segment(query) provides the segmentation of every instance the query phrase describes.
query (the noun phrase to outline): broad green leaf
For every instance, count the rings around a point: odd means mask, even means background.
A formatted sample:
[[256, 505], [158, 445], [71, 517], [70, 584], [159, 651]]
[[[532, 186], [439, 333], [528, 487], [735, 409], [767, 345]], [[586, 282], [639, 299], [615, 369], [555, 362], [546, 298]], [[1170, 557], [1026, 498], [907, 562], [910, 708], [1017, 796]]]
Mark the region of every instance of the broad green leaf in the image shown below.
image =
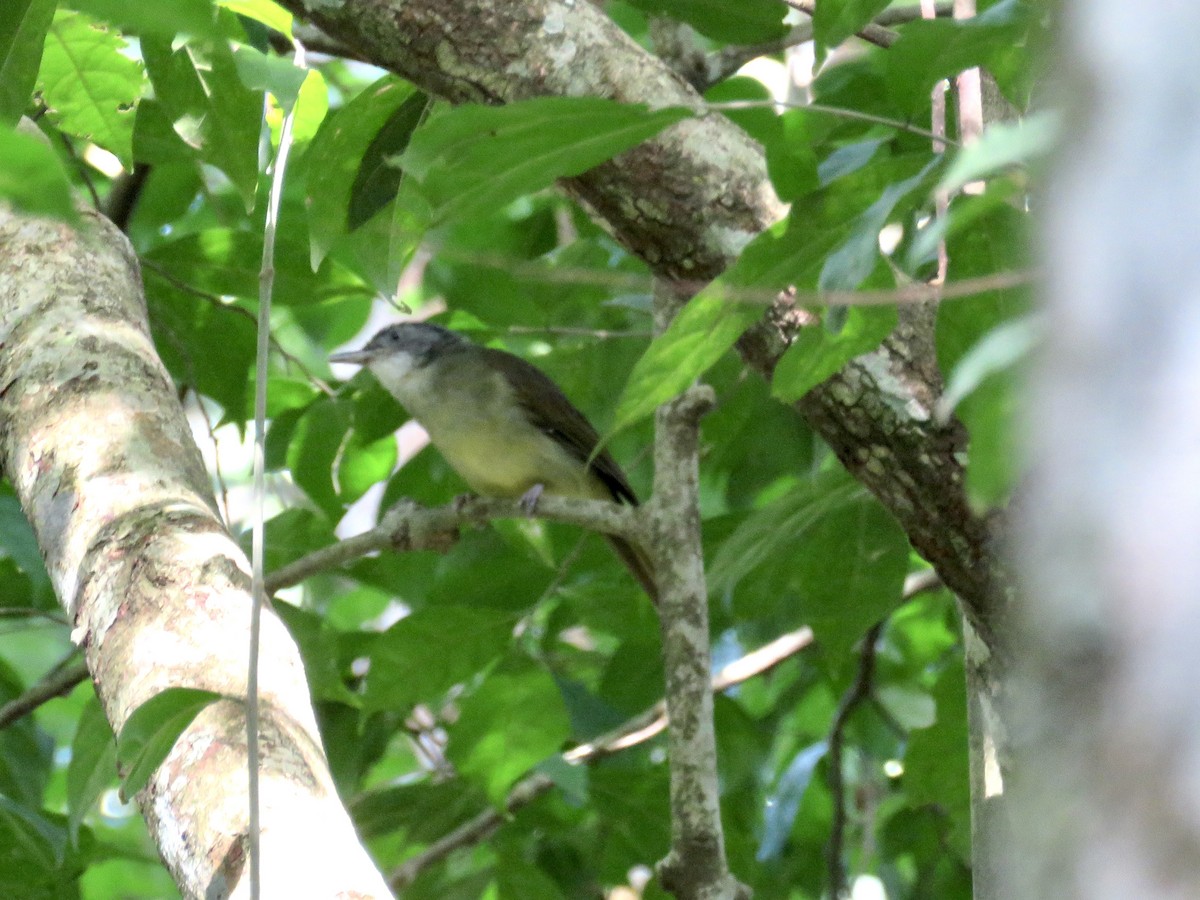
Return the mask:
[[135, 710], [126, 721], [117, 740], [117, 761], [124, 775], [121, 791], [122, 798], [131, 798], [146, 785], [153, 774], [166, 758], [182, 733], [202, 710], [221, 698], [220, 694], [211, 691], [181, 687], [166, 689], [152, 697]]
[[632, 4], [650, 14], [668, 16], [687, 23], [708, 37], [731, 44], [749, 44], [765, 42], [782, 36], [788, 29], [782, 22], [787, 7], [773, 0], [739, 0], [735, 4], [723, 0], [631, 0]]
[[658, 406], [681, 393], [727, 352], [742, 333], [762, 315], [762, 308], [755, 304], [737, 302], [726, 295], [726, 279], [718, 279], [692, 299], [676, 316], [666, 331], [652, 342], [646, 352], [636, 363], [618, 401], [613, 432], [633, 424], [651, 415]]
[[883, 77], [887, 92], [900, 115], [906, 117], [928, 109], [930, 91], [938, 81], [975, 66], [992, 67], [998, 59], [1015, 51], [1024, 34], [1034, 4], [1024, 4], [1016, 0], [1003, 0], [979, 15], [965, 20], [942, 19], [919, 21], [908, 24], [900, 37], [883, 56]]
[[355, 431], [347, 442], [337, 463], [337, 482], [342, 503], [353, 503], [375, 484], [385, 481], [392, 473], [398, 458], [396, 441], [393, 435], [387, 435], [381, 439], [365, 443]]
[[70, 184], [55, 152], [35, 135], [18, 132], [0, 125], [0, 160], [4, 161], [0, 169], [0, 197], [12, 204], [14, 208], [28, 214], [49, 216], [73, 223], [77, 221], [77, 214], [71, 196]]
[[[814, 285], [827, 254], [851, 232], [854, 223], [828, 223], [821, 214], [814, 214], [807, 205], [795, 204], [789, 218], [764, 231], [745, 248], [737, 261], [721, 276], [701, 291], [679, 312], [663, 334], [654, 340], [634, 366], [618, 401], [613, 433], [651, 415], [658, 406], [681, 393], [727, 352], [746, 329], [762, 316], [765, 302], [757, 298], [794, 286], [803, 288]], [[822, 198], [811, 199], [812, 210], [824, 212]], [[739, 296], [747, 289], [754, 289], [753, 301]]]
[[288, 58], [262, 53], [249, 46], [238, 46], [232, 51], [238, 77], [245, 87], [254, 92], [270, 91], [286, 112], [295, 104], [308, 72], [298, 67]]
[[[31, 94], [37, 78], [46, 35], [54, 16], [55, 0], [7, 0], [7, 10], [0, 18], [0, 126], [14, 125], [29, 105]], [[8, 159], [7, 153], [0, 147], [0, 158]]]
[[395, 197], [403, 178], [403, 172], [389, 162], [389, 158], [403, 154], [432, 101], [424, 92], [416, 92], [407, 97], [383, 124], [363, 153], [352, 185], [345, 218], [349, 229], [354, 230], [369, 220]]
[[[162, 244], [148, 254], [148, 258], [190, 288], [221, 297], [257, 298], [262, 261], [262, 235], [258, 231], [244, 232], [221, 228], [213, 228]], [[276, 238], [274, 289], [275, 302], [282, 305], [304, 305], [341, 297], [370, 295], [370, 290], [359, 278], [342, 265], [330, 260], [314, 275], [308, 264], [308, 255], [302, 239], [281, 235]]]
[[352, 802], [350, 811], [359, 832], [367, 840], [394, 832], [400, 832], [414, 844], [427, 844], [442, 837], [464, 821], [478, 814], [487, 800], [479, 789], [460, 777], [441, 781], [427, 781], [391, 785], [358, 795]]
[[23, 806], [0, 793], [0, 846], [5, 850], [0, 856], [0, 896], [30, 900], [71, 900], [80, 896], [78, 880], [84, 864], [83, 857], [91, 843], [87, 842], [82, 853], [74, 852], [69, 839], [65, 817], [33, 806]]
[[44, 99], [51, 111], [52, 121], [65, 132], [91, 141], [116, 155], [127, 168], [131, 167], [134, 108], [144, 89], [145, 81], [140, 64], [125, 54], [126, 43], [121, 36], [108, 30], [82, 14], [60, 10], [55, 16], [47, 37], [38, 78]]
[[253, 209], [258, 182], [258, 146], [261, 130], [262, 94], [247, 88], [242, 84], [229, 46], [223, 42], [213, 42], [206, 65], [200, 64], [196, 70], [206, 92], [207, 104], [201, 129], [202, 138], [201, 157], [221, 169], [239, 190], [247, 211]]
[[342, 635], [328, 624], [326, 618], [309, 610], [301, 609], [287, 602], [276, 601], [274, 607], [299, 647], [304, 664], [306, 679], [313, 698], [318, 701], [332, 701], [355, 708], [360, 705], [359, 698], [348, 689], [344, 680], [340, 656], [339, 642]]
[[352, 409], [348, 400], [321, 398], [309, 407], [299, 418], [287, 449], [287, 463], [295, 482], [331, 521], [338, 520], [345, 509], [337, 485], [333, 479], [333, 465], [347, 439], [352, 419]]
[[294, 143], [298, 144], [310, 141], [314, 138], [329, 113], [329, 86], [321, 72], [316, 69], [310, 69], [302, 82], [294, 111], [292, 136]]
[[880, 258], [879, 235], [901, 202], [924, 185], [931, 172], [938, 166], [936, 157], [916, 174], [902, 181], [888, 185], [879, 198], [854, 221], [850, 235], [839, 247], [827, 256], [822, 267], [817, 286], [822, 290], [854, 290], [862, 284], [875, 268]]
[[[53, 609], [56, 605], [52, 586], [33, 530], [23, 512], [13, 489], [6, 481], [0, 488], [0, 535], [5, 536], [0, 549], [0, 554], [10, 559], [30, 584], [30, 600], [43, 609]], [[0, 600], [0, 607], [7, 606], [11, 599]]]
[[946, 812], [953, 825], [950, 835], [952, 845], [963, 859], [970, 859], [970, 793], [967, 755], [962, 751], [967, 742], [965, 679], [961, 665], [950, 665], [942, 673], [934, 689], [938, 720], [931, 727], [914, 731], [910, 737], [904, 757], [905, 781], [909, 803], [915, 806], [924, 803], [934, 804]]
[[128, 0], [65, 0], [64, 5], [112, 25], [125, 33], [173, 38], [179, 36], [216, 37], [217, 31], [213, 0], [172, 0], [168, 3], [141, 3]]
[[970, 182], [989, 177], [1015, 166], [1026, 166], [1045, 157], [1057, 144], [1061, 135], [1061, 118], [1056, 110], [1041, 110], [1015, 123], [998, 122], [988, 125], [980, 139], [962, 149], [957, 155], [941, 180], [939, 189], [952, 193]]
[[816, 4], [813, 16], [813, 30], [818, 61], [824, 58], [828, 50], [835, 48], [852, 35], [858, 32], [880, 12], [890, 6], [890, 0], [822, 0]]
[[[25, 717], [0, 730], [0, 796], [8, 797], [28, 807], [37, 808], [41, 807], [52, 764], [53, 742], [32, 717]], [[21, 680], [4, 659], [0, 659], [0, 706], [21, 696], [24, 686]]]
[[822, 322], [800, 329], [795, 339], [777, 365], [772, 380], [772, 395], [783, 402], [792, 403], [839, 370], [848, 361], [874, 349], [895, 329], [898, 314], [893, 306], [847, 308], [845, 319], [835, 331], [827, 325], [828, 315]]
[[178, 383], [191, 387], [220, 404], [228, 421], [244, 422], [249, 408], [250, 374], [255, 355], [255, 328], [253, 317], [242, 314], [242, 310], [177, 289], [151, 268], [145, 266], [144, 274], [152, 331], [160, 357]]
[[398, 163], [421, 184], [433, 207], [435, 222], [492, 214], [521, 195], [547, 187], [559, 178], [575, 176], [654, 136], [667, 126], [693, 115], [693, 111], [677, 107], [657, 110], [590, 97], [549, 97], [521, 101], [502, 106], [462, 105], [430, 119], [416, 131]]
[[839, 471], [820, 475], [812, 481], [796, 487], [777, 500], [751, 513], [724, 541], [713, 558], [709, 570], [710, 589], [715, 594], [732, 591], [750, 571], [778, 558], [792, 547], [804, 546], [802, 539], [821, 517], [828, 515], [835, 509], [852, 501], [863, 489]]
[[765, 862], [777, 859], [788, 842], [801, 802], [815, 771], [816, 766], [826, 755], [828, 748], [825, 741], [820, 741], [798, 751], [768, 796], [763, 817], [762, 835], [756, 855], [758, 862]]
[[464, 775], [483, 785], [492, 804], [499, 804], [513, 783], [537, 764], [558, 751], [571, 732], [569, 720], [556, 684], [547, 672], [530, 664], [514, 670], [493, 673], [473, 692], [460, 702], [460, 718], [452, 729], [448, 750], [450, 758]]
[[117, 780], [117, 751], [115, 737], [97, 698], [93, 696], [83, 709], [71, 748], [71, 756], [67, 772], [67, 793], [68, 821], [72, 842], [76, 841], [82, 821], [108, 787]]
[[948, 377], [946, 386], [936, 405], [936, 415], [943, 421], [948, 419], [960, 402], [972, 393], [988, 378], [1000, 372], [1010, 369], [1026, 358], [1045, 332], [1045, 324], [1040, 316], [1030, 315], [1002, 323], [988, 333], [960, 359]]
[[176, 134], [199, 154], [201, 160], [222, 170], [238, 190], [247, 210], [252, 208], [258, 183], [258, 152], [262, 115], [262, 95], [245, 87], [240, 80], [232, 53], [227, 43], [218, 41], [202, 45], [192, 42], [176, 47], [163, 37], [142, 38], [141, 50], [157, 99]]
[[333, 247], [350, 229], [350, 205], [354, 187], [360, 177], [361, 163], [368, 148], [387, 123], [408, 100], [416, 95], [414, 87], [388, 74], [364, 90], [344, 107], [326, 118], [317, 132], [304, 156], [304, 169], [307, 174], [306, 204], [311, 246], [311, 265], [315, 269]]
[[383, 710], [404, 711], [414, 703], [435, 701], [454, 685], [468, 681], [501, 656], [511, 643], [518, 615], [506, 611], [483, 607], [440, 606], [417, 611], [399, 621], [384, 633], [371, 651], [371, 665], [364, 702], [368, 711]]
[[803, 547], [792, 559], [801, 620], [809, 623], [831, 662], [836, 666], [869, 628], [894, 608], [900, 599], [908, 564], [908, 540], [900, 526], [878, 501], [864, 491], [822, 516], [804, 535]]
[[292, 26], [293, 18], [292, 14], [271, 0], [217, 0], [217, 5], [228, 9], [237, 14], [257, 21], [290, 38], [292, 34]]

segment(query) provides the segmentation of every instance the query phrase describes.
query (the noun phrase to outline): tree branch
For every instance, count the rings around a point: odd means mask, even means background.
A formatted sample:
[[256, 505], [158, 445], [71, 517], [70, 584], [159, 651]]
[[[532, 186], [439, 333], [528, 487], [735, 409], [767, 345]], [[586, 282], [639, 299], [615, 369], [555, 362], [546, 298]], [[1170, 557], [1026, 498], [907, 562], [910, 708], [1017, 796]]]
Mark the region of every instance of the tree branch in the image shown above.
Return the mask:
[[846, 823], [845, 783], [842, 759], [846, 728], [852, 714], [859, 705], [872, 696], [877, 644], [886, 624], [886, 619], [873, 625], [863, 637], [856, 677], [839, 702], [831, 727], [826, 758], [828, 783], [833, 807], [833, 811], [827, 855], [827, 865], [830, 897], [839, 900], [847, 894], [846, 868], [844, 857], [844, 846]]
[[6, 728], [51, 699], [68, 694], [90, 675], [85, 661], [73, 652], [62, 660], [35, 684], [31, 686], [19, 696], [0, 707], [0, 730]]
[[[386, 512], [377, 527], [313, 552], [271, 573], [266, 580], [267, 591], [273, 592], [298, 583], [313, 575], [345, 564], [373, 552], [388, 549], [398, 551], [427, 550], [445, 551], [457, 540], [460, 529], [467, 525], [483, 525], [495, 519], [530, 518], [530, 514], [516, 500], [471, 496], [465, 496], [443, 507], [426, 508], [410, 500], [402, 500]], [[578, 526], [601, 533], [617, 535], [640, 545], [645, 542], [638, 509], [606, 501], [576, 499], [545, 495], [538, 499], [535, 517]]]
[[[543, 774], [537, 773], [524, 779], [511, 789], [501, 810], [489, 808], [456, 828], [395, 869], [388, 880], [395, 891], [401, 891], [412, 883], [427, 868], [443, 860], [456, 850], [476, 844], [490, 837], [508, 818], [553, 787], [553, 782]], [[661, 701], [605, 735], [562, 754], [562, 760], [572, 765], [589, 764], [648, 741], [663, 731], [668, 725], [665, 701]], [[711, 681], [711, 692], [719, 693], [768, 671], [812, 644], [813, 636], [811, 629], [805, 627], [780, 637], [725, 666]]]

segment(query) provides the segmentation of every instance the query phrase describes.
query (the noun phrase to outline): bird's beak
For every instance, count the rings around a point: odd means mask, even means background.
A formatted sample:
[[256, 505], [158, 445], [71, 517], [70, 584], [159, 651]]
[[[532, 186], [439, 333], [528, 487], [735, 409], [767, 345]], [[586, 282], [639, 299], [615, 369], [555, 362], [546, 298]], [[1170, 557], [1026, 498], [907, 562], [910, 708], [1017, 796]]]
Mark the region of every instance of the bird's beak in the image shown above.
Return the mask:
[[365, 365], [370, 362], [374, 355], [371, 351], [364, 349], [353, 351], [348, 351], [331, 355], [329, 358], [330, 362], [337, 363], [344, 363], [360, 365]]

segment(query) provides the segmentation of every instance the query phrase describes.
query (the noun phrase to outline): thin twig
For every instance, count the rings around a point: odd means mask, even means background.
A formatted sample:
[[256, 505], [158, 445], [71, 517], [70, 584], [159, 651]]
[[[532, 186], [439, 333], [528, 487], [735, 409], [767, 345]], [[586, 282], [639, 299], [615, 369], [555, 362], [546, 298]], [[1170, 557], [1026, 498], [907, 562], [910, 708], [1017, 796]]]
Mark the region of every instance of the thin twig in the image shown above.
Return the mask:
[[[398, 867], [389, 878], [391, 888], [400, 891], [412, 883], [421, 872], [444, 859], [457, 849], [474, 845], [488, 838], [515, 812], [552, 788], [554, 783], [543, 774], [535, 773], [521, 781], [511, 789], [501, 810], [489, 808], [453, 830]], [[562, 760], [573, 765], [590, 763], [649, 740], [666, 728], [665, 701], [661, 701], [606, 735], [563, 754]], [[806, 627], [782, 636], [722, 668], [712, 680], [712, 692], [720, 692], [764, 673], [812, 644], [812, 631]]]
[[[246, 725], [249, 810], [247, 837], [249, 865], [249, 891], [251, 900], [257, 900], [261, 893], [259, 765], [260, 761], [258, 675], [262, 609], [266, 601], [263, 570], [265, 538], [265, 455], [268, 367], [271, 338], [270, 313], [275, 276], [274, 253], [287, 162], [292, 143], [292, 130], [295, 114], [294, 104], [283, 118], [277, 151], [275, 155], [265, 218], [257, 327], [254, 406], [253, 505], [252, 509], [251, 598], [247, 684]], [[297, 68], [305, 69], [304, 46], [294, 41], [294, 62]]]
[[6, 728], [48, 701], [57, 697], [66, 695], [89, 676], [86, 662], [78, 656], [78, 651], [73, 651], [37, 682], [17, 697], [0, 707], [0, 730]]
[[826, 758], [827, 776], [833, 811], [827, 855], [829, 890], [831, 898], [838, 900], [847, 894], [846, 868], [844, 858], [844, 845], [847, 813], [845, 798], [845, 783], [842, 757], [846, 730], [850, 717], [859, 704], [871, 698], [873, 687], [877, 643], [888, 620], [884, 619], [872, 626], [862, 640], [858, 670], [854, 681], [839, 702], [831, 727]]
[[961, 146], [958, 142], [928, 130], [904, 121], [841, 107], [837, 107], [816, 103], [805, 103], [771, 100], [739, 100], [706, 104], [706, 109], [713, 110], [767, 108], [782, 107], [819, 113], [852, 120], [884, 125], [895, 129], [955, 146]]
[[[671, 284], [683, 294], [694, 294], [709, 286], [728, 302], [770, 306], [777, 302], [781, 290], [788, 289], [791, 303], [801, 306], [862, 307], [951, 301], [993, 291], [1025, 286], [1034, 283], [1041, 274], [1036, 270], [1017, 270], [958, 280], [940, 285], [917, 283], [881, 290], [839, 291], [795, 290], [784, 284], [779, 289], [734, 286], [700, 280], [679, 279]], [[566, 266], [551, 268], [535, 263], [513, 259], [502, 254], [439, 248], [439, 258], [505, 271], [517, 278], [543, 284], [574, 284], [649, 292], [652, 288], [652, 276], [635, 273], [604, 271]], [[922, 128], [915, 132], [930, 137]]]
[[[898, 37], [896, 33], [873, 22], [864, 26], [856, 35], [862, 39], [884, 48], [890, 47]], [[786, 5], [811, 17], [815, 12], [815, 4], [809, 0], [782, 0]]]
[[[257, 324], [257, 317], [253, 312], [235, 304], [227, 303], [218, 296], [189, 284], [155, 262], [142, 257], [139, 262], [142, 270], [152, 272], [180, 291], [204, 300], [215, 306], [239, 316]], [[295, 366], [313, 386], [329, 397], [335, 397], [337, 392], [321, 379], [313, 374], [299, 358], [287, 351], [272, 334], [269, 339], [272, 347], [288, 366]]]

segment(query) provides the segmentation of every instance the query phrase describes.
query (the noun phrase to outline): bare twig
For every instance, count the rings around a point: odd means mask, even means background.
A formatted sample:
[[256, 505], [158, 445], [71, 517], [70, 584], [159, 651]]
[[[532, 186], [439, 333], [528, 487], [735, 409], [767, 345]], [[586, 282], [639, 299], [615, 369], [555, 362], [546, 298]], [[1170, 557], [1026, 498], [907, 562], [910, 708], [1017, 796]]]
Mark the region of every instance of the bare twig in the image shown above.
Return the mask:
[[89, 673], [85, 661], [79, 657], [77, 652], [73, 652], [61, 661], [40, 680], [17, 697], [0, 707], [0, 730], [4, 729], [51, 699], [67, 694], [88, 677]]
[[831, 727], [826, 758], [828, 783], [833, 807], [833, 813], [827, 855], [829, 893], [833, 900], [839, 900], [847, 894], [846, 868], [844, 858], [844, 845], [847, 813], [845, 798], [845, 783], [842, 759], [846, 728], [851, 715], [858, 706], [872, 696], [877, 644], [886, 623], [886, 618], [872, 626], [862, 640], [858, 670], [854, 681], [839, 702]]
[[[257, 324], [257, 317], [253, 312], [237, 305], [224, 302], [220, 297], [191, 285], [177, 277], [167, 269], [154, 262], [143, 257], [138, 261], [142, 270], [153, 272], [173, 287]], [[316, 388], [331, 398], [336, 395], [336, 391], [309, 370], [300, 359], [287, 351], [272, 334], [269, 339], [273, 349], [289, 366], [293, 366]]]
[[[776, 40], [753, 45], [727, 47], [710, 54], [706, 62], [706, 81], [702, 84], [694, 84], [701, 92], [729, 77], [751, 60], [781, 52], [813, 38], [813, 26], [810, 20], [795, 26], [788, 35]], [[905, 24], [921, 17], [920, 8], [913, 6], [887, 9], [874, 18], [873, 25], [885, 29], [891, 26]], [[953, 14], [953, 4], [948, 0], [937, 5], [938, 15], [947, 17]], [[811, 10], [796, 8], [811, 15]]]
[[[449, 856], [455, 850], [476, 844], [488, 838], [514, 813], [551, 789], [554, 783], [543, 774], [534, 773], [512, 788], [501, 810], [489, 808], [448, 833], [420, 853], [401, 864], [390, 877], [390, 886], [398, 892], [411, 884], [421, 872]], [[645, 742], [663, 731], [667, 725], [664, 700], [602, 737], [564, 753], [562, 759], [572, 765], [589, 763]], [[813, 638], [811, 630], [806, 627], [782, 636], [726, 666], [711, 681], [711, 691], [720, 692], [762, 674], [811, 645]]]

